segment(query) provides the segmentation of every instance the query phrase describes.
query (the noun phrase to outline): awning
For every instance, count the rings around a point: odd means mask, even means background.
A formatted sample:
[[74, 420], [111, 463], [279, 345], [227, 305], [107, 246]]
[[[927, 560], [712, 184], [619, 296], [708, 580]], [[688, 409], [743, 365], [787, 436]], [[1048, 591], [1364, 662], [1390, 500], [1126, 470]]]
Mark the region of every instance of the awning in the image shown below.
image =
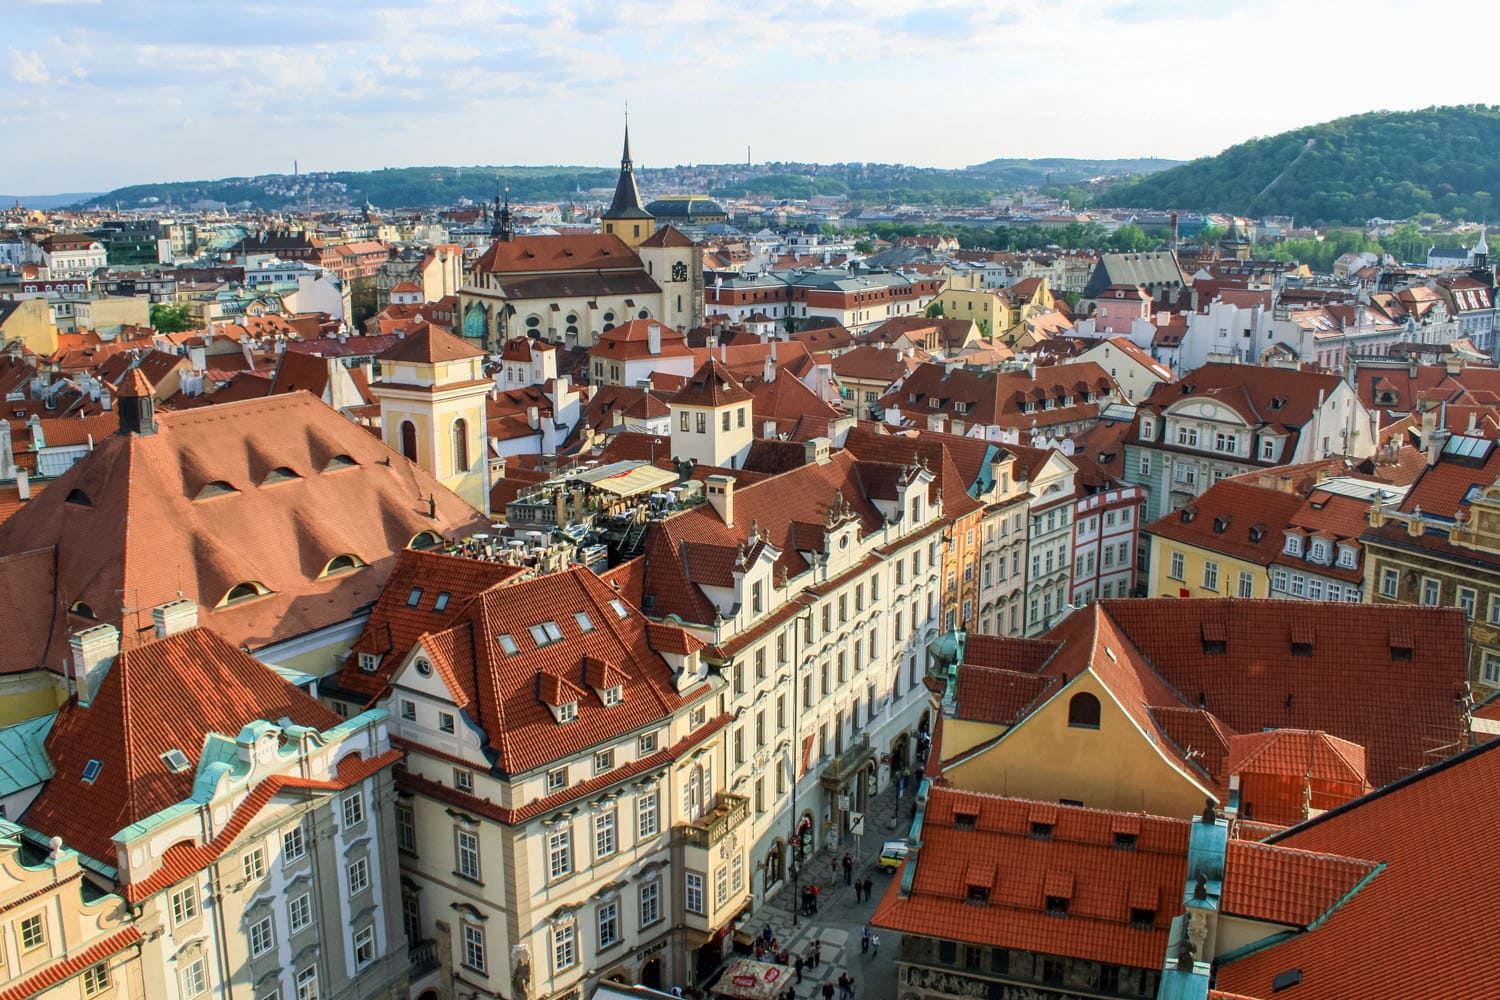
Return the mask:
[[678, 478], [675, 472], [662, 469], [644, 461], [621, 461], [590, 470], [580, 475], [579, 479], [601, 490], [622, 497], [634, 496], [643, 493], [664, 490], [676, 484]]
[[775, 1000], [783, 994], [789, 981], [790, 970], [785, 966], [742, 958], [737, 959], [728, 966], [712, 989], [715, 995], [741, 1000]]

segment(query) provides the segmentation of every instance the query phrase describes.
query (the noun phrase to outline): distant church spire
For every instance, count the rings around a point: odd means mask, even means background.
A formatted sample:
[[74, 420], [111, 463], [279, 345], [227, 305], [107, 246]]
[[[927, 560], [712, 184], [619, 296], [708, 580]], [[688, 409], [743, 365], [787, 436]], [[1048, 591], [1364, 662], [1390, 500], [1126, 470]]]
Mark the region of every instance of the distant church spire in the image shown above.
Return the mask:
[[[503, 186], [501, 179], [497, 174], [497, 192], [495, 198], [494, 219], [490, 234], [493, 239], [509, 243], [514, 237], [513, 217], [509, 205], [508, 186]], [[505, 199], [502, 205], [502, 192]]]
[[613, 198], [608, 210], [602, 215], [602, 219], [614, 221], [625, 220], [647, 220], [653, 217], [643, 208], [633, 170], [633, 163], [630, 150], [627, 109], [620, 172]]

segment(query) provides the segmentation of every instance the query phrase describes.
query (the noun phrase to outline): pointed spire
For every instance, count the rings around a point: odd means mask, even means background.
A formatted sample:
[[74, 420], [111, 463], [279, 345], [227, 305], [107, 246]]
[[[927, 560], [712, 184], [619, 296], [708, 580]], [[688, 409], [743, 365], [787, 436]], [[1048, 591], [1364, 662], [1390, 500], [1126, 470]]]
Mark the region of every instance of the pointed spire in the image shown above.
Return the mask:
[[620, 172], [613, 198], [609, 207], [601, 217], [606, 220], [645, 220], [653, 218], [643, 207], [634, 175], [629, 143], [628, 122], [628, 110], [627, 110]]
[[1475, 246], [1473, 252], [1476, 256], [1488, 254], [1487, 237], [1487, 225], [1482, 224], [1481, 229], [1481, 234], [1478, 242]]
[[621, 164], [622, 171], [633, 171], [633, 166], [630, 152], [629, 135], [629, 121], [628, 102], [626, 102], [624, 114], [624, 137]]

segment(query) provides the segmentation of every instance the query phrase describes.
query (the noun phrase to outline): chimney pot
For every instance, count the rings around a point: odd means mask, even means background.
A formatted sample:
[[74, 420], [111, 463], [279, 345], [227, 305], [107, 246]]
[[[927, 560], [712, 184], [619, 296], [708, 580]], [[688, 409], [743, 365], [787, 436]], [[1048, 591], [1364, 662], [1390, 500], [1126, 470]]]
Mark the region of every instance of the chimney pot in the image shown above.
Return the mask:
[[193, 600], [179, 599], [156, 606], [152, 610], [155, 637], [160, 639], [198, 627], [198, 605]]

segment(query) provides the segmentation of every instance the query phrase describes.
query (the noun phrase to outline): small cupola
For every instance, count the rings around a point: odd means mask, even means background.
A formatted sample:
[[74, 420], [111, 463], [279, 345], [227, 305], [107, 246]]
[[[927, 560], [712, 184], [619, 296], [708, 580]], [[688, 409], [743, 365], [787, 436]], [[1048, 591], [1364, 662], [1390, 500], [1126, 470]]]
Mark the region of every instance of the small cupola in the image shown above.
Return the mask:
[[119, 418], [119, 435], [147, 435], [156, 433], [154, 413], [154, 388], [148, 378], [137, 368], [131, 368], [115, 386]]

